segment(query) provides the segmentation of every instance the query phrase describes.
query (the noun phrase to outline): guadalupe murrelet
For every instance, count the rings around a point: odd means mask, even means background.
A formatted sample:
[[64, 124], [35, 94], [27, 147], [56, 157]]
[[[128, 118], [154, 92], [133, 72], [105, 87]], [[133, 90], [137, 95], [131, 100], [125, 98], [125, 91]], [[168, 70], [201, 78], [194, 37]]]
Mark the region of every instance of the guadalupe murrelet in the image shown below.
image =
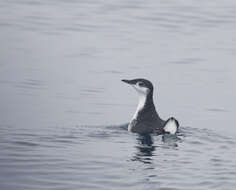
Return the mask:
[[137, 92], [138, 92], [139, 98], [139, 102], [135, 113], [130, 123], [129, 122], [128, 130], [132, 132], [139, 133], [154, 133], [161, 134], [165, 133], [174, 134], [177, 132], [179, 125], [178, 121], [173, 117], [171, 117], [165, 121], [165, 120], [161, 119], [156, 110], [155, 107], [153, 100], [153, 90], [154, 90], [153, 86], [151, 82], [145, 79], [140, 78], [138, 79], [129, 80], [123, 79], [122, 81], [134, 87]]

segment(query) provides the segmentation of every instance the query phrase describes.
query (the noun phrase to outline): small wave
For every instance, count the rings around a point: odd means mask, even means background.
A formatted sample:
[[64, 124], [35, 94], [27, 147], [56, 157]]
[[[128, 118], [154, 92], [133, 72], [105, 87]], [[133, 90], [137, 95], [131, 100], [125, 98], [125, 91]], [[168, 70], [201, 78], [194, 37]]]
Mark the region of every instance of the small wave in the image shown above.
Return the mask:
[[13, 141], [10, 143], [23, 146], [31, 146], [32, 147], [37, 146], [41, 146], [39, 145], [41, 144], [32, 142], [26, 141]]

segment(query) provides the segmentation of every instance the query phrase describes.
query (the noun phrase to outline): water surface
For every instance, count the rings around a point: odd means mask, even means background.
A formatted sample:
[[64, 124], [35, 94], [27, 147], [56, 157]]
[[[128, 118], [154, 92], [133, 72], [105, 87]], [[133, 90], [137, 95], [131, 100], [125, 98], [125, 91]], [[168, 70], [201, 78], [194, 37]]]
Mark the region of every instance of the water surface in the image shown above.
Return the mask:
[[[50, 0], [9, 0], [0, 2], [0, 148], [0, 189], [112, 189], [181, 189], [234, 189], [236, 180], [235, 169], [235, 112], [236, 106], [235, 99], [236, 9], [236, 2], [232, 0], [220, 1], [200, 0], [180, 1], [166, 0], [151, 1], [115, 0], [108, 1], [102, 0]], [[142, 77], [150, 79], [155, 87], [155, 101], [159, 114], [163, 119], [173, 115], [180, 121], [182, 130], [177, 138], [157, 136], [144, 137], [128, 133], [125, 125], [131, 118], [137, 103], [137, 95], [132, 89], [120, 82], [124, 78], [128, 79]]]

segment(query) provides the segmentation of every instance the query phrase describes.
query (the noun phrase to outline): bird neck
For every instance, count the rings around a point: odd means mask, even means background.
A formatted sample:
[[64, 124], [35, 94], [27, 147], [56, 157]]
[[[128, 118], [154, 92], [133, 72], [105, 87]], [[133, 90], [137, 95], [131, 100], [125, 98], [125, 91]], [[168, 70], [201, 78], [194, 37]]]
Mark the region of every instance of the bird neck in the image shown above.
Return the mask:
[[137, 108], [135, 113], [133, 117], [133, 119], [137, 119], [136, 120], [141, 117], [142, 117], [143, 114], [147, 113], [151, 113], [152, 116], [153, 114], [157, 115], [153, 100], [153, 94], [151, 91], [148, 95], [142, 94], [139, 95], [139, 100]]
[[152, 111], [156, 112], [154, 103], [153, 98], [153, 94], [151, 91], [149, 94], [145, 96], [145, 102], [142, 110], [143, 112], [148, 110], [149, 112]]

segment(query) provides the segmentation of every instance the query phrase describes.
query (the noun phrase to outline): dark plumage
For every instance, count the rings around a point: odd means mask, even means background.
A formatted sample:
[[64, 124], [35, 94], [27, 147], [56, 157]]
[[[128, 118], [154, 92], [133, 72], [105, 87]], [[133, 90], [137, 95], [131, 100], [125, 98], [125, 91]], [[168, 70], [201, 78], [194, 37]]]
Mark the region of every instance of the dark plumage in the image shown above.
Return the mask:
[[[162, 120], [159, 116], [155, 108], [153, 100], [153, 86], [151, 82], [145, 79], [139, 78], [140, 79], [126, 80], [127, 79], [121, 80], [124, 82], [128, 84], [133, 86], [137, 91], [139, 95], [139, 103], [136, 111], [134, 116], [131, 121], [128, 128], [130, 132], [143, 133], [156, 133], [160, 134], [165, 132], [165, 127], [167, 123], [168, 125], [168, 129], [171, 129], [171, 132], [175, 130], [172, 130], [173, 127], [179, 128], [178, 127], [177, 125], [178, 123], [177, 119], [171, 118], [166, 121]], [[173, 119], [177, 122], [171, 122], [173, 123], [167, 122]], [[176, 126], [174, 125], [172, 124], [176, 124]]]

